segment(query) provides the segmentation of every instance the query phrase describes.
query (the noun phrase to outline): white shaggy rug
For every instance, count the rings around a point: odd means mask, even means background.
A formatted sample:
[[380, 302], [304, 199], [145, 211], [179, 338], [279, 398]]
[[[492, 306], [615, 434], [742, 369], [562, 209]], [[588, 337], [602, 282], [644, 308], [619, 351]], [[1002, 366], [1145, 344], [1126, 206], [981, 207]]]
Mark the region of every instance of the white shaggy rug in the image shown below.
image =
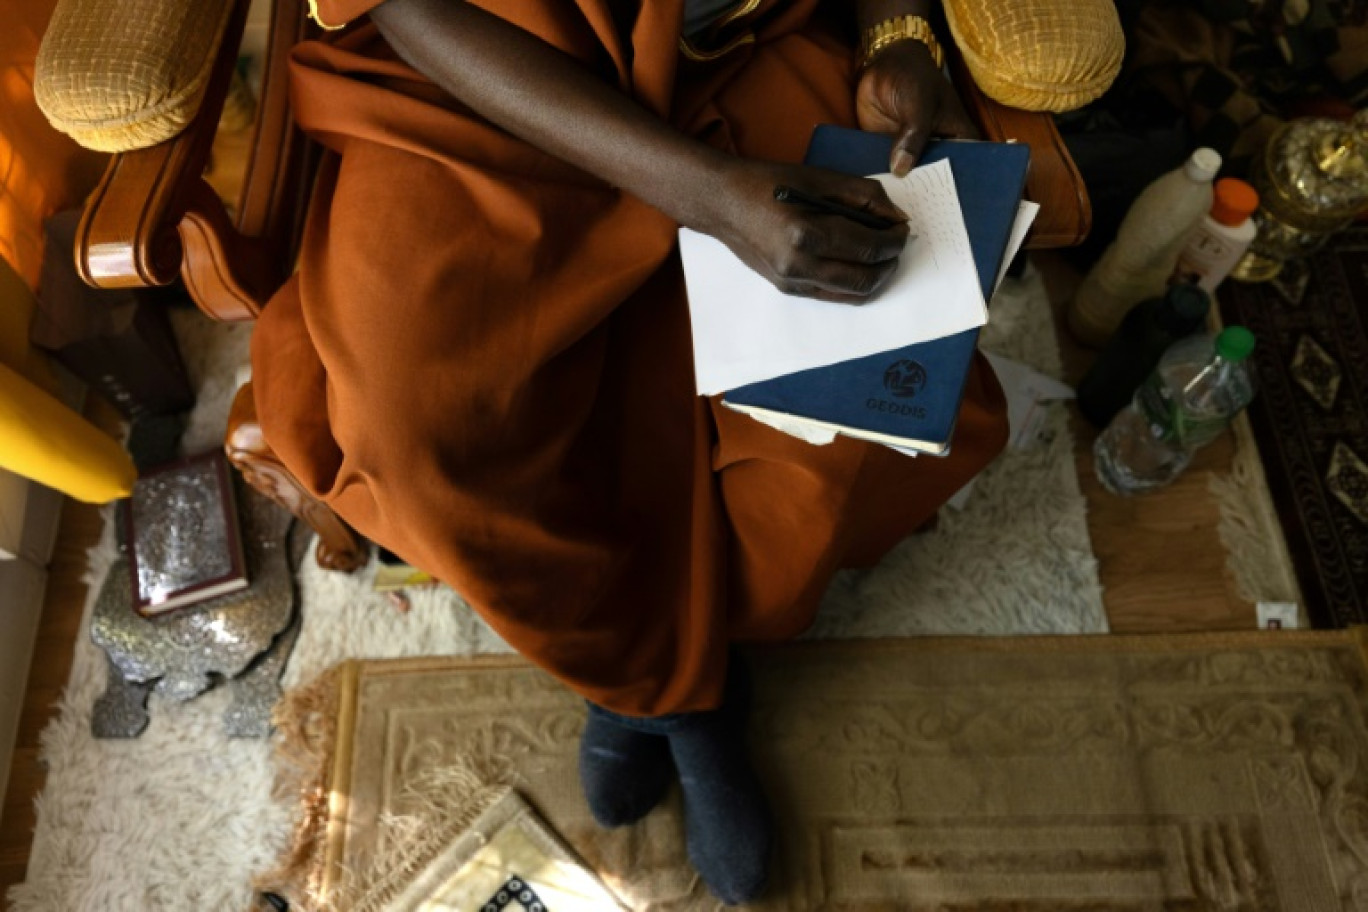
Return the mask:
[[[227, 739], [220, 726], [228, 695], [220, 688], [185, 704], [150, 699], [151, 724], [139, 739], [99, 741], [89, 735], [91, 707], [106, 685], [103, 654], [84, 636], [78, 639], [72, 675], [57, 716], [42, 736], [42, 756], [48, 770], [26, 882], [7, 895], [14, 912], [138, 912], [247, 909], [251, 901], [250, 878], [271, 866], [289, 833], [288, 807], [272, 802], [270, 745], [265, 741]], [[907, 540], [873, 570], [841, 575], [832, 587], [812, 635], [869, 637], [918, 634], [1102, 633], [1106, 625], [1064, 409], [1054, 404], [1036, 444], [1008, 452], [981, 476], [963, 512], [945, 508], [937, 530]], [[507, 651], [507, 647], [448, 589], [415, 590], [411, 612], [401, 614], [368, 587], [375, 565], [352, 577], [319, 571], [310, 553], [299, 571], [304, 623], [284, 682], [297, 685], [344, 658]], [[245, 361], [249, 327], [220, 327], [189, 313], [176, 315], [183, 351], [201, 396], [186, 437], [187, 451], [220, 443], [237, 370]], [[1043, 285], [1032, 270], [1023, 280], [1007, 280], [995, 299], [984, 347], [1058, 377], [1060, 366]], [[114, 556], [113, 532], [107, 524], [103, 539], [90, 555], [86, 625], [99, 582]]]

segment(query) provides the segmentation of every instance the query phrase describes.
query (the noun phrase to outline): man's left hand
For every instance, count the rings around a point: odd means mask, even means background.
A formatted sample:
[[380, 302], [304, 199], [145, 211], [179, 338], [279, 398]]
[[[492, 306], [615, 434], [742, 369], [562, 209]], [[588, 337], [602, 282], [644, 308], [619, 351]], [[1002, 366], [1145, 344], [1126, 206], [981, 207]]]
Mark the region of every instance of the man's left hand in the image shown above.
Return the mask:
[[918, 40], [903, 40], [882, 49], [860, 76], [856, 97], [857, 120], [861, 130], [895, 135], [889, 170], [896, 176], [903, 176], [915, 165], [926, 143], [933, 135], [957, 138], [978, 138], [978, 131], [968, 117], [952, 85], [936, 67], [929, 49]]

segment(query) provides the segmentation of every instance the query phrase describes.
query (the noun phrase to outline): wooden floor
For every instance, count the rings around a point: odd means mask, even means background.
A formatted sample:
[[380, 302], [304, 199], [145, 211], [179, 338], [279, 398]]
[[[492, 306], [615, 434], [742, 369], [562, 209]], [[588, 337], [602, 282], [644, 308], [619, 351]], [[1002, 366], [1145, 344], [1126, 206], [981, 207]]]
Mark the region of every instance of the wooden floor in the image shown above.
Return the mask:
[[[1206, 490], [1211, 475], [1228, 467], [1232, 449], [1226, 439], [1210, 446], [1174, 485], [1142, 498], [1122, 499], [1105, 493], [1092, 473], [1091, 445], [1096, 432], [1074, 413], [1077, 471], [1089, 508], [1088, 523], [1104, 589], [1104, 600], [1113, 631], [1131, 633], [1248, 629], [1255, 625], [1254, 606], [1238, 598], [1225, 564], [1225, 553], [1216, 531], [1218, 510]], [[96, 508], [67, 501], [54, 557], [10, 779], [0, 819], [0, 899], [10, 885], [23, 881], [35, 819], [33, 800], [42, 788], [44, 774], [38, 761], [39, 739], [69, 674], [73, 647], [85, 598], [85, 586], [80, 581], [87, 549], [99, 538], [100, 518]], [[1079, 279], [1058, 256], [1036, 256], [1052, 300], [1060, 309]], [[1060, 343], [1069, 383], [1078, 381], [1092, 357], [1061, 332]], [[95, 402], [91, 418], [107, 427], [117, 418], [107, 406]]]
[[[86, 552], [97, 543], [103, 527], [99, 507], [66, 499], [63, 504], [60, 528], [51, 563], [44, 602], [17, 737], [8, 787], [0, 811], [0, 908], [9, 885], [23, 882], [36, 818], [34, 800], [43, 787], [44, 775], [39, 759], [39, 739], [68, 680], [87, 589], [81, 578], [86, 566]], [[118, 414], [102, 400], [92, 394], [86, 413], [96, 425], [111, 431], [118, 427]]]
[[[1088, 503], [1088, 525], [1104, 591], [1104, 603], [1114, 633], [1181, 632], [1185, 631], [1251, 629], [1257, 625], [1255, 606], [1238, 595], [1217, 530], [1219, 510], [1208, 490], [1212, 475], [1228, 471], [1234, 451], [1229, 433], [1197, 454], [1191, 467], [1171, 485], [1141, 497], [1121, 498], [1104, 491], [1093, 472], [1092, 444], [1098, 432], [1070, 406], [1079, 481]], [[1040, 270], [1057, 313], [1056, 326], [1067, 383], [1077, 385], [1095, 354], [1077, 344], [1063, 327], [1060, 315], [1081, 278], [1057, 253], [1041, 253], [1032, 258]]]

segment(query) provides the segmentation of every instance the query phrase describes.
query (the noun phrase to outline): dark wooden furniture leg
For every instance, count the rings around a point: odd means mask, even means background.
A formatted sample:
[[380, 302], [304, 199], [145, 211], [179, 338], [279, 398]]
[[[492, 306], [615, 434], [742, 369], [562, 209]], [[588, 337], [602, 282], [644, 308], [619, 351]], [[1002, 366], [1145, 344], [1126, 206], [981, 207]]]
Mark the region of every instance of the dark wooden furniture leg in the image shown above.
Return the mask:
[[254, 488], [280, 505], [312, 528], [320, 536], [315, 557], [324, 569], [353, 572], [367, 561], [367, 544], [338, 517], [330, 507], [313, 497], [278, 459], [265, 440], [258, 422], [250, 381], [238, 390], [230, 411], [225, 446], [228, 459]]

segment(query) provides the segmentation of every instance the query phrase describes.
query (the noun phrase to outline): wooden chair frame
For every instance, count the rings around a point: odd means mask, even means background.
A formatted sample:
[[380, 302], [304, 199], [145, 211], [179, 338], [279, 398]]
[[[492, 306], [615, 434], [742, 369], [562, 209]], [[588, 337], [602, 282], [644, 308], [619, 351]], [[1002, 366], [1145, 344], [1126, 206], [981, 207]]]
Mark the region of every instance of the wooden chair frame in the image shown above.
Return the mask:
[[[252, 321], [292, 269], [320, 151], [291, 122], [285, 73], [289, 49], [316, 33], [303, 0], [275, 0], [254, 138], [236, 220], [232, 217], [203, 177], [237, 57], [250, 0], [236, 0], [202, 105], [190, 125], [177, 136], [152, 147], [114, 155], [84, 211], [75, 250], [78, 272], [92, 286], [109, 288], [168, 285], [179, 276], [202, 311], [218, 321]], [[1082, 179], [1049, 115], [1004, 107], [981, 94], [952, 45], [947, 48], [951, 72], [965, 106], [986, 139], [1025, 142], [1033, 148], [1025, 195], [1042, 207], [1025, 245], [1031, 250], [1080, 244], [1091, 226], [1091, 209]], [[327, 506], [313, 497], [275, 456], [261, 431], [248, 382], [236, 394], [225, 444], [229, 458], [249, 482], [306, 522], [319, 533], [318, 562], [325, 567], [350, 571], [364, 563], [367, 547]]]

